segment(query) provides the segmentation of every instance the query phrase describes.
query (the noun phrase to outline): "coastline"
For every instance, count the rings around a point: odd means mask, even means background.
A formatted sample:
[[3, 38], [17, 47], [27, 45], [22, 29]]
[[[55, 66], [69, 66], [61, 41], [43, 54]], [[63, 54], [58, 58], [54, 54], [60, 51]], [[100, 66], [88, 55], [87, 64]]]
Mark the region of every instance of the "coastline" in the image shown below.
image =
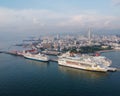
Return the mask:
[[102, 53], [111, 52], [120, 51], [119, 49], [114, 49], [110, 50], [105, 50], [97, 51], [95, 52]]

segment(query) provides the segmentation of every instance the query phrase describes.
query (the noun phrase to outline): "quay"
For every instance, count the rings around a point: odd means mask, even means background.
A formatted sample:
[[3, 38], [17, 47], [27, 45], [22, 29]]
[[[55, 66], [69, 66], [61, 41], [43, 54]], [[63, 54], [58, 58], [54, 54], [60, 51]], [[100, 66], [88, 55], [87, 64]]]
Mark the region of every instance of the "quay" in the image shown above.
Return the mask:
[[58, 59], [54, 58], [56, 59], [51, 58], [53, 59], [49, 59], [51, 60], [49, 61], [58, 62]]
[[[16, 56], [23, 56], [16, 53], [18, 52], [14, 52], [4, 51], [0, 51], [0, 53], [8, 54]], [[50, 61], [55, 62], [59, 61], [58, 60], [57, 58], [50, 58]], [[55, 57], [57, 57], [56, 55]]]
[[15, 56], [19, 55], [15, 52], [4, 51], [0, 51], [0, 53], [3, 53], [13, 55], [17, 55]]
[[6, 51], [0, 51], [0, 53], [9, 53]]

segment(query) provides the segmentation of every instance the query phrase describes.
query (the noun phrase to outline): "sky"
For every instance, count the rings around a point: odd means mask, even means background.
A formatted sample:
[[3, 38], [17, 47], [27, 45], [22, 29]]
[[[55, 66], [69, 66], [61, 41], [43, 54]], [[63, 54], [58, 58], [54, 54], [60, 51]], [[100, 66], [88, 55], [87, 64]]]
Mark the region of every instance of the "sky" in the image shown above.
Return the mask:
[[110, 33], [113, 30], [120, 30], [120, 0], [0, 0], [0, 33], [3, 32], [22, 32], [20, 33], [29, 32], [42, 32], [40, 33], [49, 32], [78, 32], [81, 30], [85, 30], [89, 28], [89, 27], [94, 29], [103, 30], [111, 30]]

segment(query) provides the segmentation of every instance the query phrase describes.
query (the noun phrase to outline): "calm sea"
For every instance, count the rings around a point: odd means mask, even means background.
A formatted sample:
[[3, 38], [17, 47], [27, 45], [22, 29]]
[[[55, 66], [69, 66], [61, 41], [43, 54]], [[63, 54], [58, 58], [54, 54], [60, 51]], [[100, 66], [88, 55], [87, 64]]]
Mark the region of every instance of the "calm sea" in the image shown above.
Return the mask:
[[[22, 57], [18, 57], [1, 53], [0, 54], [0, 96], [120, 96], [120, 73], [119, 71], [115, 72], [102, 73], [98, 72], [93, 72], [81, 70], [70, 68], [60, 66], [55, 62], [51, 62], [47, 63], [29, 60]], [[107, 53], [101, 54], [113, 60], [113, 66], [116, 67], [120, 68], [120, 52], [109, 52], [111, 53]]]

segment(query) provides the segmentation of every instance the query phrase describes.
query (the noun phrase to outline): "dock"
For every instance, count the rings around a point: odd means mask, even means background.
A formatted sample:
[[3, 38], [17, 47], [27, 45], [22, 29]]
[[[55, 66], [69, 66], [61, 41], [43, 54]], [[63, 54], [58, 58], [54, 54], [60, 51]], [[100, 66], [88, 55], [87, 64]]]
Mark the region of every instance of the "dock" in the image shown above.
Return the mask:
[[[8, 54], [16, 56], [23, 56], [16, 53], [18, 52], [14, 52], [4, 51], [0, 51], [0, 53]], [[50, 58], [50, 61], [55, 62], [59, 61], [58, 60], [58, 58]]]
[[6, 51], [0, 51], [0, 53], [9, 53]]
[[57, 62], [58, 62], [58, 59], [50, 59], [50, 61]]
[[43, 54], [56, 56], [61, 54], [61, 52], [53, 51], [42, 51]]

